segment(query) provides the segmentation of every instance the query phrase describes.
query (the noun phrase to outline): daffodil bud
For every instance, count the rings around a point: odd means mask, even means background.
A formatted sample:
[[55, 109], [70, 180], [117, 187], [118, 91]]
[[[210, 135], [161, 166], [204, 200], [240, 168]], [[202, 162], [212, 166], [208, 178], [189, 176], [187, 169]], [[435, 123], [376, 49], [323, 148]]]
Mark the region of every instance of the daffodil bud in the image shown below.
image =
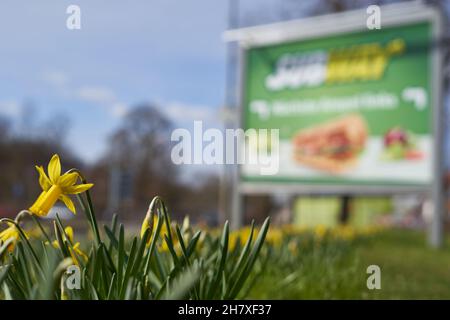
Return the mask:
[[141, 231], [140, 233], [141, 239], [143, 238], [147, 229], [149, 229], [149, 235], [147, 241], [147, 245], [149, 244], [151, 239], [151, 235], [153, 231], [154, 221], [154, 217], [155, 217], [153, 208], [152, 204], [154, 203], [151, 203], [149, 207], [141, 227]]

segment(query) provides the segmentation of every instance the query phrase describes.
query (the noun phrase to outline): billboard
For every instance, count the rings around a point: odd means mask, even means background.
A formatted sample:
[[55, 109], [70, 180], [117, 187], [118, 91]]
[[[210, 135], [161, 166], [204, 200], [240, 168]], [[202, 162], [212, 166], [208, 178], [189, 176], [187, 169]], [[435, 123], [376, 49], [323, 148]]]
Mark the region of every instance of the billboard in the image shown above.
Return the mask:
[[[374, 31], [355, 31], [263, 45], [250, 46], [244, 50], [245, 71], [242, 81], [242, 129], [279, 129], [279, 171], [273, 175], [261, 175], [258, 165], [240, 165], [240, 182], [293, 183], [338, 186], [352, 185], [409, 186], [430, 186], [433, 178], [434, 145], [432, 75], [432, 23], [425, 20], [411, 23], [390, 26]], [[248, 150], [257, 150], [265, 139], [260, 139], [257, 147]]]

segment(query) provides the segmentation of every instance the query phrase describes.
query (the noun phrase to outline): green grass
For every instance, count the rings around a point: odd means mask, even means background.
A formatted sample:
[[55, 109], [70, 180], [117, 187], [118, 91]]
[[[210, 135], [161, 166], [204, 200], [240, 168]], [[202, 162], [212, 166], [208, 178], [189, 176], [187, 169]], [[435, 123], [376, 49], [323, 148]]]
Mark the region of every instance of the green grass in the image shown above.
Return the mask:
[[[319, 246], [306, 246], [300, 250], [297, 258], [292, 258], [288, 261], [277, 256], [270, 257], [265, 271], [261, 276], [250, 293], [250, 298], [297, 299], [450, 299], [450, 239], [446, 238], [446, 246], [440, 250], [431, 249], [427, 246], [424, 232], [401, 230], [388, 230], [375, 235], [369, 239], [358, 239], [350, 243], [326, 242]], [[369, 290], [366, 286], [367, 275], [365, 270], [370, 264], [375, 264], [381, 267], [381, 290]]]
[[382, 289], [374, 291], [366, 290], [363, 294], [364, 298], [381, 299], [450, 299], [450, 240], [447, 236], [445, 248], [439, 250], [428, 248], [426, 241], [426, 236], [424, 232], [398, 230], [392, 230], [381, 234], [366, 245], [357, 246], [357, 254], [363, 265], [376, 264], [380, 265], [382, 276]]

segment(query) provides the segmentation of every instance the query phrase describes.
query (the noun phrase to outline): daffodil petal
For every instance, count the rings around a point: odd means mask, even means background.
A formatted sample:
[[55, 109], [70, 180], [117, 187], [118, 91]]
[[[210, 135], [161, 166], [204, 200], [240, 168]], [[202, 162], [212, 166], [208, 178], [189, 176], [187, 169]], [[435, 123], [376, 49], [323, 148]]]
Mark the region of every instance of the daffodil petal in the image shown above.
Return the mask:
[[78, 242], [73, 246], [73, 250], [77, 253], [77, 255], [81, 257], [86, 261], [88, 260], [88, 256], [78, 247], [80, 247], [80, 243]]
[[69, 226], [65, 228], [65, 232], [71, 243], [72, 241], [73, 243], [73, 230], [71, 226]]
[[50, 188], [52, 184], [50, 180], [47, 176], [42, 166], [36, 166], [36, 168], [39, 174], [39, 183], [41, 187], [44, 191], [48, 191]]
[[94, 185], [90, 183], [88, 184], [81, 184], [64, 188], [64, 193], [69, 194], [78, 194], [88, 190], [89, 189]]
[[59, 248], [59, 244], [57, 240], [55, 240], [52, 242], [52, 246], [57, 249]]
[[72, 212], [75, 214], [76, 214], [76, 211], [75, 206], [73, 202], [69, 197], [65, 195], [61, 195], [59, 198], [60, 200], [64, 202], [65, 206]]
[[48, 171], [49, 177], [51, 181], [53, 184], [57, 184], [61, 174], [61, 165], [59, 157], [56, 153], [51, 159], [48, 165]]
[[76, 182], [79, 176], [78, 177], [78, 173], [65, 173], [67, 174], [63, 174], [59, 179], [58, 184], [61, 188], [65, 188], [71, 186], [73, 186]]
[[13, 225], [9, 223], [8, 222], [9, 227], [1, 232], [0, 233], [0, 243], [4, 244], [9, 243], [7, 248], [9, 252], [12, 252], [15, 246], [15, 242], [19, 239], [19, 232], [17, 228]]

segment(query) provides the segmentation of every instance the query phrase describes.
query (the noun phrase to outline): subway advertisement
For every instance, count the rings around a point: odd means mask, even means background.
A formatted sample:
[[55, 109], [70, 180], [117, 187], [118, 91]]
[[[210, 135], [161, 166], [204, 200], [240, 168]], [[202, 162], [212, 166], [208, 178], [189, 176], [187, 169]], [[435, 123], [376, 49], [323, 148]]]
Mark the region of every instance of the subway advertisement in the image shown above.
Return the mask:
[[275, 174], [262, 175], [258, 164], [243, 164], [240, 170], [241, 181], [250, 182], [298, 183], [335, 185], [428, 186], [432, 179], [433, 147], [433, 116], [431, 40], [432, 26], [428, 21], [420, 23], [342, 34], [255, 47], [245, 49], [245, 72], [243, 80], [243, 129], [278, 129], [279, 143], [276, 149], [271, 149], [271, 139], [258, 139], [256, 148], [248, 147], [251, 151], [265, 146], [269, 152], [278, 152], [279, 166]]

